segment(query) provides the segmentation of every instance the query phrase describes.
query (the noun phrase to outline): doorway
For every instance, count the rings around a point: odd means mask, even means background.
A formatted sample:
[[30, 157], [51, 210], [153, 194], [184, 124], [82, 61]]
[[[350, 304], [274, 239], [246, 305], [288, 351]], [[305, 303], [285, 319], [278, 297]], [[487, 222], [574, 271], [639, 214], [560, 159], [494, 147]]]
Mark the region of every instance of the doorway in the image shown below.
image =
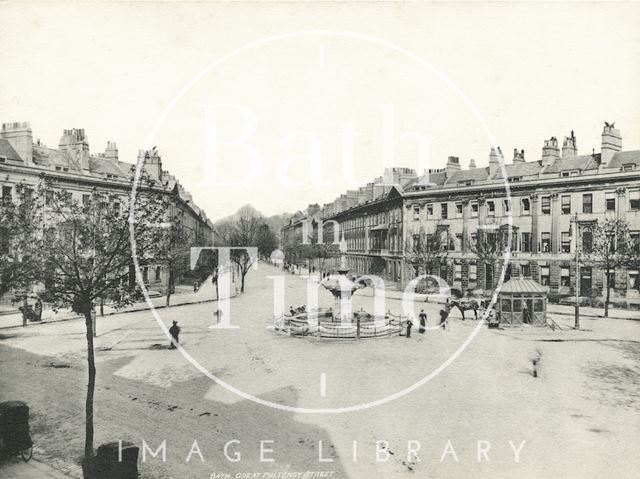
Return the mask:
[[581, 268], [580, 273], [580, 292], [581, 296], [590, 296], [592, 292], [592, 268], [586, 266]]

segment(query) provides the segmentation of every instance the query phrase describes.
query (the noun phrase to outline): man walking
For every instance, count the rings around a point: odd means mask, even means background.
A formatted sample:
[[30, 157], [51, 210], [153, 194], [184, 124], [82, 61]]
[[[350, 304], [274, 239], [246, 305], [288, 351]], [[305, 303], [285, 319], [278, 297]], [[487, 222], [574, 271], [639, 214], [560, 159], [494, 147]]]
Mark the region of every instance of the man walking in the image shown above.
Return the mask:
[[169, 328], [169, 332], [172, 338], [171, 345], [170, 343], [169, 349], [176, 349], [176, 344], [180, 343], [179, 342], [180, 327], [177, 325], [177, 321], [173, 320], [173, 325]]

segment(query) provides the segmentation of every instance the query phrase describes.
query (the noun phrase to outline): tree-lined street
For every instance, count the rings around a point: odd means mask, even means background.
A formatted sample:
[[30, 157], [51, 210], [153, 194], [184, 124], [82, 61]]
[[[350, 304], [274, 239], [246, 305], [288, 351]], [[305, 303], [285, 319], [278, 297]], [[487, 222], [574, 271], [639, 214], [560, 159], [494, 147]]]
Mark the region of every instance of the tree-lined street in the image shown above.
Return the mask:
[[[150, 457], [141, 465], [142, 477], [190, 477], [219, 472], [326, 470], [345, 478], [366, 472], [372, 477], [401, 477], [410, 471], [442, 477], [511, 477], [521, 469], [523, 477], [581, 475], [588, 478], [615, 472], [618, 477], [632, 477], [637, 466], [632, 444], [621, 440], [638, 429], [639, 321], [583, 319], [584, 331], [571, 331], [572, 316], [552, 315], [564, 330], [530, 328], [494, 331], [483, 329], [452, 364], [428, 383], [404, 397], [373, 408], [342, 414], [307, 414], [273, 409], [237, 396], [206, 377], [175, 350], [166, 350], [168, 342], [149, 310], [98, 318], [95, 430], [97, 444], [124, 438], [140, 445], [143, 438], [154, 451], [166, 439], [167, 463]], [[259, 398], [292, 407], [345, 407], [377, 399], [406, 388], [442, 364], [462, 343], [479, 323], [454, 319], [448, 332], [434, 331], [411, 336], [343, 343], [282, 336], [269, 329], [273, 307], [272, 276], [283, 273], [263, 263], [247, 276], [247, 292], [231, 300], [233, 330], [212, 330], [214, 302], [157, 310], [165, 325], [176, 319], [182, 328], [182, 345], [205, 369], [231, 385]], [[32, 434], [37, 446], [47, 454], [73, 464], [82, 449], [82, 406], [86, 381], [84, 323], [75, 320], [1, 331], [0, 355], [4, 366], [1, 399], [22, 398], [32, 407]], [[303, 304], [306, 299], [306, 279], [286, 273], [286, 306]], [[273, 440], [275, 463], [259, 463], [260, 440]], [[421, 442], [420, 461], [406, 461], [408, 439]], [[477, 462], [478, 440], [491, 442], [490, 461]], [[388, 441], [389, 461], [376, 462], [376, 441]], [[236, 439], [227, 452], [240, 451], [243, 459], [237, 464], [224, 459], [224, 443]], [[429, 326], [435, 326], [439, 304], [419, 303], [429, 313]], [[353, 309], [371, 308], [372, 297], [356, 294]], [[185, 462], [194, 439], [198, 441], [205, 463], [197, 455]], [[524, 440], [519, 464], [515, 464], [509, 439], [517, 446]], [[532, 357], [541, 357], [539, 378], [532, 377]], [[439, 462], [449, 439], [459, 460], [448, 454]], [[400, 312], [400, 301], [389, 300], [386, 307], [396, 314]], [[319, 291], [321, 306], [333, 303], [329, 293]], [[320, 395], [320, 376], [326, 374], [326, 395]], [[323, 457], [334, 462], [317, 462], [321, 440]], [[353, 441], [357, 441], [357, 458], [353, 461]], [[391, 410], [404, 412], [400, 414], [381, 414]]]

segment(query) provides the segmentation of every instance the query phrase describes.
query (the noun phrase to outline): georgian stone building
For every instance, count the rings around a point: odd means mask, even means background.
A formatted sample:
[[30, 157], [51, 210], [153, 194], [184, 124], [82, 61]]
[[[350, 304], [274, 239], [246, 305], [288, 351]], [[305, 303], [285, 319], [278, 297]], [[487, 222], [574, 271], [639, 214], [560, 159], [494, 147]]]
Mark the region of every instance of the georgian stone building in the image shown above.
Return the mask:
[[[311, 205], [303, 212], [297, 212], [281, 230], [281, 247], [286, 253], [287, 247], [301, 241], [303, 236], [303, 225], [308, 224], [309, 238], [318, 239], [317, 229], [322, 227], [324, 243], [339, 242], [344, 236], [347, 246], [346, 260], [351, 272], [362, 274], [375, 274], [390, 282], [403, 282], [403, 197], [404, 189], [418, 180], [414, 170], [407, 168], [388, 168], [383, 175], [357, 190], [351, 190], [321, 208], [317, 205]], [[335, 269], [338, 265], [337, 258], [324, 261], [324, 268]]]
[[[15, 191], [15, 186], [20, 183], [36, 185], [43, 174], [50, 180], [54, 186], [69, 191], [78, 202], [86, 201], [93, 189], [114, 193], [126, 198], [131, 190], [131, 175], [135, 164], [120, 161], [116, 143], [108, 142], [104, 153], [91, 154], [88, 138], [83, 129], [64, 130], [57, 148], [47, 147], [38, 140], [34, 141], [29, 123], [4, 123], [0, 132], [0, 188], [3, 201], [10, 200]], [[140, 150], [139, 155], [145, 158], [145, 172], [154, 182], [154, 187], [171, 197], [171, 208], [167, 217], [178, 217], [190, 233], [191, 244], [195, 246], [210, 246], [213, 240], [213, 225], [204, 212], [194, 203], [190, 193], [186, 191], [173, 175], [162, 169], [162, 158], [155, 149], [147, 151]], [[143, 267], [143, 277], [150, 289], [166, 291], [168, 274], [162, 265]], [[119, 203], [109, 207], [122, 208]]]
[[[581, 292], [585, 295], [601, 291], [604, 283], [603, 272], [595, 270], [584, 253], [590, 250], [591, 236], [587, 226], [595, 220], [615, 217], [629, 221], [632, 236], [637, 238], [640, 233], [640, 151], [622, 152], [620, 130], [608, 125], [603, 129], [601, 153], [577, 155], [577, 141], [573, 132], [564, 139], [561, 153], [556, 138], [544, 141], [541, 160], [525, 161], [523, 151], [514, 150], [513, 160], [504, 164], [504, 173], [500, 166], [503, 162], [502, 151], [491, 150], [488, 167], [460, 170], [457, 158], [450, 158], [445, 177], [431, 177], [429, 187], [413, 186], [405, 195], [405, 229], [409, 235], [424, 231], [432, 232], [439, 227], [445, 229], [451, 240], [445, 279], [451, 284], [463, 288], [493, 289], [503, 268], [507, 279], [513, 275], [529, 276], [549, 287], [552, 294], [563, 295], [573, 294], [576, 280], [575, 261], [576, 247], [581, 258], [579, 283]], [[493, 232], [511, 228], [511, 257], [506, 267], [502, 258], [491, 264], [481, 261], [471, 247], [479, 227]], [[615, 292], [621, 295], [638, 296], [638, 271], [621, 269], [615, 272]], [[578, 223], [579, 239], [573, 233], [576, 218]]]
[[[384, 260], [384, 268], [378, 274], [403, 286], [420, 272], [405, 261], [404, 248], [422, 235], [437, 234], [446, 236], [447, 259], [435, 271], [451, 285], [465, 289], [494, 289], [504, 266], [505, 278], [516, 275], [528, 276], [549, 287], [552, 297], [573, 294], [576, 281], [575, 256], [577, 247], [581, 260], [578, 280], [582, 295], [599, 294], [604, 284], [603, 273], [595, 268], [584, 253], [590, 249], [591, 236], [588, 227], [594, 220], [616, 217], [629, 222], [632, 238], [640, 238], [640, 150], [623, 151], [620, 130], [606, 123], [601, 136], [601, 152], [579, 155], [576, 135], [572, 132], [560, 144], [555, 136], [543, 142], [542, 155], [534, 160], [525, 159], [525, 151], [515, 149], [512, 159], [506, 161], [500, 148], [490, 150], [487, 167], [477, 167], [472, 159], [464, 170], [457, 157], [449, 157], [446, 167], [416, 177], [407, 170], [397, 169], [388, 181], [376, 181], [373, 185], [382, 185], [376, 193], [366, 196], [367, 187], [360, 188], [351, 198], [348, 193], [322, 209], [321, 219], [337, 221], [347, 240], [349, 261], [354, 272], [374, 274], [381, 264], [375, 258]], [[506, 238], [511, 229], [510, 259], [505, 266], [505, 257], [489, 262], [483, 261], [473, 247], [479, 230]], [[638, 298], [638, 270], [620, 269], [614, 273], [614, 295]], [[574, 234], [577, 220], [579, 235]]]

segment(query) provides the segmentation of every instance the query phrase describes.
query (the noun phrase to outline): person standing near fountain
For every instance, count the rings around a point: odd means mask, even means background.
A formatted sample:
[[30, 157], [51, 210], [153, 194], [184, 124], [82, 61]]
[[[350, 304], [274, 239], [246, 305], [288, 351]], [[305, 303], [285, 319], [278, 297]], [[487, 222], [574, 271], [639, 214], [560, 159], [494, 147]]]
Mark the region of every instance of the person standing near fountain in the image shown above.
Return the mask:
[[413, 322], [411, 321], [411, 317], [407, 317], [406, 324], [406, 337], [409, 338], [411, 337], [411, 329], [413, 325]]
[[424, 334], [426, 330], [427, 315], [424, 311], [424, 309], [421, 309], [421, 311], [419, 315], [420, 325], [419, 329], [419, 333]]

